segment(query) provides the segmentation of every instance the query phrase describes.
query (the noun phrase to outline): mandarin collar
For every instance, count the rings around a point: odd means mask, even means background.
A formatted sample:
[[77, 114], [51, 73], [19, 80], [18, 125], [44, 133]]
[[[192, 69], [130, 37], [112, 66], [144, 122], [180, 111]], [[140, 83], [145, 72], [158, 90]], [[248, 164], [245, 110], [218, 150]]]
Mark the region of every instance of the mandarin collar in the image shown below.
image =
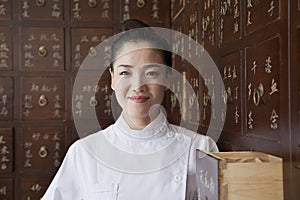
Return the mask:
[[149, 124], [143, 129], [139, 130], [135, 130], [129, 127], [129, 126], [126, 122], [123, 117], [123, 113], [121, 113], [120, 117], [119, 117], [114, 126], [117, 128], [119, 133], [122, 133], [130, 137], [138, 139], [146, 139], [155, 138], [166, 134], [168, 129], [168, 125], [166, 117], [163, 111], [160, 110], [160, 111], [157, 117]]

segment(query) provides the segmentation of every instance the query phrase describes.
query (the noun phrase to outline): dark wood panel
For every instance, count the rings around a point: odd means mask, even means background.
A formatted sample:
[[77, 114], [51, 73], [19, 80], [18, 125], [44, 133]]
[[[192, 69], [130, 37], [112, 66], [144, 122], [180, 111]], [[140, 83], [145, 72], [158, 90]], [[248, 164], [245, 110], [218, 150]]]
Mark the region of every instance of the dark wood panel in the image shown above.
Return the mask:
[[245, 16], [243, 21], [244, 23], [244, 33], [247, 34], [257, 31], [257, 30], [262, 28], [268, 24], [273, 22], [279, 19], [280, 15], [280, 0], [270, 0], [260, 1], [252, 0], [248, 0], [246, 1], [248, 2], [244, 1], [244, 16]]
[[11, 77], [0, 77], [0, 120], [6, 120], [4, 121], [11, 120], [12, 120], [13, 116], [13, 104], [14, 100], [13, 95], [13, 87], [14, 89], [13, 82], [13, 78]]
[[76, 23], [77, 22], [88, 22], [92, 21], [99, 22], [113, 22], [114, 18], [114, 12], [113, 1], [109, 0], [100, 0], [102, 1], [96, 0], [71, 0], [71, 8], [70, 13], [71, 17], [71, 21]]
[[237, 40], [241, 38], [242, 32], [241, 24], [242, 14], [241, 10], [242, 6], [241, 1], [237, 0], [233, 1], [221, 0], [222, 1], [218, 1], [218, 25], [218, 33], [219, 37], [218, 42], [219, 46], [222, 46], [223, 43], [228, 43], [228, 42]]
[[[172, 59], [172, 68], [178, 72], [182, 74], [185, 70], [186, 66], [186, 62], [184, 62], [184, 59], [182, 55], [184, 54], [184, 41], [183, 36], [185, 27], [184, 24], [184, 16], [182, 11], [181, 13], [179, 13], [177, 17], [173, 20], [171, 29], [179, 33], [173, 38], [172, 48], [173, 54], [174, 52]], [[183, 82], [179, 80], [175, 80], [177, 81], [172, 81], [170, 88], [167, 92], [166, 95], [165, 107], [168, 114], [168, 120], [173, 123], [178, 125], [181, 123], [182, 115], [182, 107], [181, 103], [183, 100], [182, 90], [183, 86]]]
[[19, 1], [20, 5], [20, 19], [25, 20], [32, 20], [59, 21], [63, 20], [64, 14], [64, 3], [68, 2], [66, 1], [58, 1], [52, 0], [54, 1], [44, 0], [38, 0], [34, 1], [30, 0], [21, 0], [23, 1]]
[[[11, 70], [12, 68], [13, 63], [12, 60], [12, 32], [10, 28], [6, 27], [0, 27], [0, 71], [3, 70]], [[1, 10], [1, 6], [0, 9]], [[0, 12], [1, 14], [1, 11]]]
[[13, 199], [13, 179], [11, 178], [7, 179], [0, 179], [0, 198], [3, 199]]
[[65, 119], [65, 83], [63, 78], [54, 77], [22, 77], [21, 82], [22, 88], [21, 95], [22, 93], [21, 99], [22, 111], [21, 115], [23, 120], [60, 120]]
[[12, 1], [4, 1], [6, 0], [0, 2], [0, 20], [10, 20], [12, 17]]
[[[13, 170], [14, 164], [13, 160], [14, 156], [14, 151], [13, 147], [14, 142], [13, 131], [11, 128], [0, 128], [0, 170], [0, 174], [7, 174], [12, 172]], [[1, 191], [0, 193], [1, 195]]]
[[84, 59], [87, 59], [88, 55], [90, 57], [94, 57], [96, 56], [105, 60], [103, 63], [105, 63], [108, 67], [110, 60], [109, 54], [110, 52], [110, 46], [108, 45], [104, 48], [108, 51], [106, 52], [97, 52], [97, 46], [101, 43], [106, 39], [107, 39], [113, 35], [113, 29], [103, 28], [97, 28], [99, 29], [92, 28], [86, 29], [88, 28], [75, 28], [71, 30], [72, 37], [71, 35], [72, 47], [72, 68], [76, 68], [75, 69], [80, 67]]
[[280, 46], [280, 38], [277, 36], [273, 37], [263, 41], [260, 41], [252, 46], [246, 48], [246, 65], [247, 103], [247, 108], [246, 112], [248, 117], [247, 122], [247, 134], [264, 139], [269, 139], [279, 143], [280, 139], [280, 124], [281, 119], [280, 98], [281, 83], [280, 76]]
[[210, 53], [214, 52], [217, 46], [217, 28], [216, 30], [217, 24], [217, 1], [209, 0], [205, 0], [203, 1], [199, 1], [200, 11], [199, 10], [200, 16], [200, 23], [201, 27], [200, 32], [200, 44]]
[[49, 178], [41, 177], [22, 177], [20, 182], [20, 198], [18, 199], [25, 200], [40, 199], [43, 195], [45, 192], [49, 184], [50, 183]]
[[62, 28], [48, 28], [26, 27], [21, 28], [20, 38], [21, 42], [20, 48], [21, 52], [21, 69], [25, 71], [64, 71], [64, 58], [65, 60], [64, 51], [64, 33]]
[[[152, 26], [155, 26], [159, 24], [163, 24], [166, 20], [166, 16], [169, 16], [170, 10], [169, 1], [157, 0], [137, 0], [133, 1], [125, 0], [121, 0], [120, 9], [121, 13], [120, 11], [121, 21], [123, 21], [132, 18], [140, 19], [141, 20]], [[149, 13], [146, 16], [145, 13]]]
[[23, 128], [21, 131], [21, 145], [22, 145], [20, 154], [22, 158], [21, 163], [22, 168], [21, 171], [25, 173], [31, 172], [44, 172], [45, 169], [47, 169], [47, 173], [51, 172], [53, 173], [57, 171], [61, 163], [65, 153], [66, 148], [65, 139], [66, 138], [65, 133], [66, 132], [64, 128], [43, 127], [44, 128], [35, 127], [33, 128]]
[[81, 77], [77, 76], [76, 79], [74, 78], [76, 89], [74, 89], [73, 98], [73, 115], [76, 119], [85, 120], [91, 119], [96, 116], [97, 116], [99, 120], [105, 120], [103, 119], [112, 120], [113, 116], [112, 97], [112, 90], [110, 86], [111, 85], [110, 80], [110, 75], [107, 69], [102, 75], [102, 77], [96, 77], [93, 71], [85, 73], [81, 73]]
[[171, 17], [172, 23], [176, 20], [179, 15], [184, 11], [186, 4], [186, 0], [174, 0], [172, 1], [171, 2]]
[[181, 117], [184, 123], [180, 124], [191, 130], [197, 131], [201, 121], [200, 114], [200, 105], [199, 101], [200, 93], [200, 85], [199, 83], [200, 73], [198, 70], [198, 66], [194, 66], [186, 60], [194, 60], [201, 55], [201, 50], [200, 45], [193, 46], [193, 42], [199, 43], [200, 38], [199, 37], [200, 22], [199, 21], [199, 3], [196, 1], [191, 1], [185, 9], [185, 23], [183, 23], [183, 33], [190, 38], [182, 40], [187, 44], [182, 44], [181, 51], [188, 51], [187, 57], [183, 65], [184, 67], [184, 71], [182, 75], [183, 83], [182, 94], [183, 98], [182, 105], [180, 105], [182, 109], [182, 113]]
[[291, 112], [292, 120], [292, 133], [291, 137], [292, 145], [292, 152], [291, 179], [291, 183], [290, 194], [300, 198], [300, 192], [298, 188], [300, 184], [300, 134], [299, 136], [300, 128], [300, 72], [299, 68], [300, 64], [300, 0], [296, 1], [291, 1], [291, 31], [290, 35], [291, 39], [291, 102], [291, 106], [292, 114]]
[[223, 72], [222, 78], [223, 78], [225, 89], [223, 96], [224, 100], [227, 104], [227, 109], [225, 122], [224, 126], [223, 131], [227, 132], [229, 131], [233, 133], [239, 134], [243, 134], [242, 131], [242, 96], [241, 98], [242, 90], [242, 86], [241, 84], [243, 76], [242, 63], [242, 51], [237, 51], [230, 54], [223, 56], [221, 62], [219, 66], [221, 72]]

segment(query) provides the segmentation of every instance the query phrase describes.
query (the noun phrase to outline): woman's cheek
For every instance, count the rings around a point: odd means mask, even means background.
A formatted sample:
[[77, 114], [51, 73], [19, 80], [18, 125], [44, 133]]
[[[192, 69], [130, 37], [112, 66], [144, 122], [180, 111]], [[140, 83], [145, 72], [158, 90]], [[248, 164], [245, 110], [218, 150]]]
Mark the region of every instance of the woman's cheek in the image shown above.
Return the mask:
[[125, 88], [129, 86], [129, 81], [124, 78], [117, 78], [115, 82], [115, 87], [117, 91], [121, 91], [125, 89]]

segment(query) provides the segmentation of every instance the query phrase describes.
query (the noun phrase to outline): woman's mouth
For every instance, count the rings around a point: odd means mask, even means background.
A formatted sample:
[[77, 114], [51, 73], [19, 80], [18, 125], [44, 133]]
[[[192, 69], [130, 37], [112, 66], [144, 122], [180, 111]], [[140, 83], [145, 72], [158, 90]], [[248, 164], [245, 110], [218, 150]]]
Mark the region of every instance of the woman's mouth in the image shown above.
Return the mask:
[[144, 96], [132, 96], [128, 98], [135, 103], [142, 103], [146, 102], [149, 98], [150, 97]]

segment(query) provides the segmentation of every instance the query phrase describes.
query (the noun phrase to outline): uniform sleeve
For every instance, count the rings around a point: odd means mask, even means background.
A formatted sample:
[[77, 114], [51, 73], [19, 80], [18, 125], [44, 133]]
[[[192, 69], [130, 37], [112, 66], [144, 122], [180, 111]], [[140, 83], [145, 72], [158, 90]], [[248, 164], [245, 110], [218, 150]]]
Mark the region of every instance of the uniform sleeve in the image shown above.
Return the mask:
[[79, 179], [76, 175], [76, 167], [74, 164], [75, 147], [72, 145], [69, 149], [64, 159], [62, 164], [59, 169], [51, 183], [46, 192], [42, 198], [42, 200], [74, 200], [78, 200], [82, 199], [80, 192]]
[[207, 142], [206, 148], [208, 149], [203, 149], [209, 152], [219, 152], [219, 150], [217, 146], [215, 141], [210, 137], [209, 136], [205, 136], [207, 141], [206, 144]]

